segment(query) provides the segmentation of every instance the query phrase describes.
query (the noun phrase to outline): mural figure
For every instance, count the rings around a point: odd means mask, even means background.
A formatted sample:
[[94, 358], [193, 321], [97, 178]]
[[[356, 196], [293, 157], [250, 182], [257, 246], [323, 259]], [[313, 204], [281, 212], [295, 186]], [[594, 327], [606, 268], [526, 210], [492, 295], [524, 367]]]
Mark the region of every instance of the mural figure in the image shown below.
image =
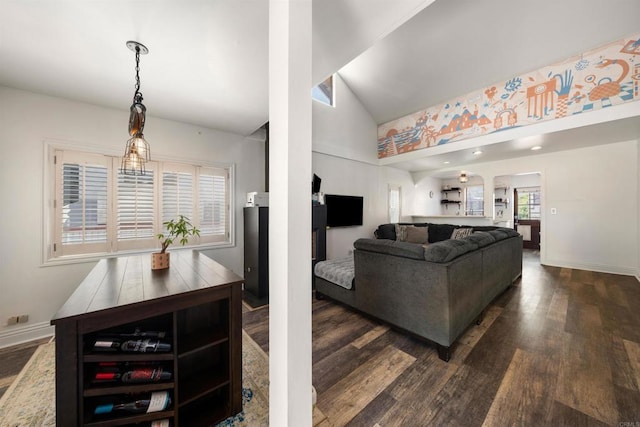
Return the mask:
[[548, 114], [549, 110], [553, 109], [554, 102], [553, 95], [556, 89], [556, 80], [554, 78], [550, 80], [527, 88], [528, 112], [528, 116], [541, 119]]
[[559, 80], [560, 89], [555, 91], [558, 96], [558, 99], [556, 105], [556, 112], [555, 117], [559, 118], [567, 116], [568, 99], [571, 89], [573, 82], [573, 76], [571, 70], [565, 70], [564, 76], [560, 74], [556, 74], [552, 77]]
[[626, 61], [619, 59], [604, 59], [595, 65], [596, 68], [605, 68], [611, 65], [618, 65], [622, 67], [622, 72], [617, 80], [611, 81], [612, 79], [608, 77], [602, 78], [589, 94], [589, 100], [594, 101], [614, 96], [620, 93], [621, 89], [620, 83], [628, 74], [630, 67]]
[[497, 112], [494, 121], [494, 129], [497, 130], [503, 127], [503, 115], [506, 114], [507, 116], [507, 125], [511, 127], [517, 123], [517, 117], [516, 106], [511, 107], [507, 107], [506, 101], [503, 105], [503, 109]]

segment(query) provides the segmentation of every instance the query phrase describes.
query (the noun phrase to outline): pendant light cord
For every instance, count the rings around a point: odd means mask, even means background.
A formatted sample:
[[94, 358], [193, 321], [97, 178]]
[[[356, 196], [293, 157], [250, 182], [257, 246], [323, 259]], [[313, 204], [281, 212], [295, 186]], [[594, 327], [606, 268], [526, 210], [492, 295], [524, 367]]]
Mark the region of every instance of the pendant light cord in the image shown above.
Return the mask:
[[136, 46], [135, 50], [136, 68], [135, 66], [136, 76], [135, 92], [134, 94], [133, 103], [136, 104], [142, 103], [143, 97], [140, 91], [139, 65], [140, 57], [140, 50], [139, 46]]

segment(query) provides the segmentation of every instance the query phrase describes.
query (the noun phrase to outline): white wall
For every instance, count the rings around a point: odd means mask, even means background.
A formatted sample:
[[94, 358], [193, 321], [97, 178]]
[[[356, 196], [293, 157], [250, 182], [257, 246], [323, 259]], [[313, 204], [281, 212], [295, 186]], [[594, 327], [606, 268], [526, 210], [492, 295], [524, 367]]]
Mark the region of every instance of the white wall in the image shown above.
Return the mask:
[[328, 106], [320, 102], [313, 101], [313, 152], [366, 162], [377, 165], [377, 125], [369, 113], [336, 72], [334, 80], [335, 107]]
[[[49, 178], [43, 176], [44, 140], [78, 143], [110, 152], [122, 153], [127, 139], [128, 107], [127, 100], [123, 100], [123, 110], [117, 110], [1, 87], [0, 88], [0, 197], [4, 204], [0, 211], [0, 233], [4, 242], [0, 249], [0, 347], [37, 335], [40, 327], [46, 326], [51, 318], [95, 264], [91, 262], [56, 266], [42, 267], [43, 183], [49, 183]], [[152, 157], [231, 163], [236, 164], [235, 199], [235, 215], [236, 247], [206, 251], [211, 256], [238, 274], [243, 275], [243, 244], [242, 209], [248, 191], [263, 188], [264, 164], [264, 145], [241, 136], [148, 116], [145, 129], [145, 135], [151, 146]], [[8, 316], [29, 313], [30, 321], [25, 325], [4, 326]], [[153, 113], [153, 103], [150, 97], [147, 106], [149, 113]]]
[[376, 143], [377, 139], [377, 125], [371, 116], [337, 73], [335, 79], [336, 107], [330, 107], [318, 102], [313, 102], [313, 153], [312, 160], [313, 172], [322, 179], [321, 191], [328, 194], [363, 196], [363, 226], [334, 228], [327, 231], [327, 258], [331, 259], [346, 256], [353, 247], [353, 242], [361, 237], [373, 237], [373, 233], [379, 224], [388, 222], [387, 200], [389, 184], [400, 185], [402, 194], [401, 221], [411, 221], [415, 191], [413, 181], [409, 173], [395, 168], [378, 166]]
[[[378, 225], [389, 222], [387, 207], [388, 184], [400, 184], [403, 202], [401, 212], [407, 212], [413, 197], [413, 183], [408, 173], [398, 169], [386, 167], [380, 167], [361, 162], [331, 156], [314, 152], [312, 158], [313, 172], [322, 178], [322, 191], [326, 194], [337, 194], [357, 196], [363, 196], [363, 226], [329, 228], [327, 232], [327, 259], [333, 259], [347, 256], [353, 247], [353, 242], [359, 238], [364, 237], [372, 238], [374, 232]], [[411, 222], [411, 216], [401, 215], [401, 221]]]
[[[442, 179], [429, 176], [424, 176], [415, 182], [414, 200], [413, 198], [412, 208], [410, 213], [414, 216], [433, 216], [441, 214], [441, 199]], [[430, 197], [431, 191], [433, 195]]]
[[[543, 264], [624, 274], [638, 274], [638, 187], [639, 183], [638, 172], [639, 161], [637, 140], [587, 148], [537, 155], [501, 161], [473, 164], [473, 171], [492, 183], [494, 177], [529, 172], [541, 172], [542, 205], [541, 260]], [[550, 208], [557, 208], [557, 215], [549, 215]]]

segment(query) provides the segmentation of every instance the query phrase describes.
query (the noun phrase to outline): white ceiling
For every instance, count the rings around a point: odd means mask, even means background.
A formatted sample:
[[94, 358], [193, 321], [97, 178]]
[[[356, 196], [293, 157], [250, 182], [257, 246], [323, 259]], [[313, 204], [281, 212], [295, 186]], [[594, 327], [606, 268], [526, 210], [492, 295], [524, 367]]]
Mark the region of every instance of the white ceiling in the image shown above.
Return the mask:
[[[160, 117], [248, 135], [268, 121], [268, 78], [269, 0], [171, 0], [137, 1], [111, 0], [0, 0], [0, 85], [106, 106], [128, 110], [134, 93], [135, 55], [124, 44], [129, 40], [139, 41], [149, 49], [149, 54], [141, 57], [140, 66], [141, 89], [149, 116]], [[319, 82], [400, 25], [434, 0], [403, 0], [397, 3], [392, 0], [318, 0], [313, 2], [314, 36], [314, 80]]]
[[[114, 0], [0, 0], [0, 85], [121, 109], [127, 111], [134, 93], [134, 54], [124, 46], [127, 40], [137, 40], [147, 46], [151, 52], [140, 59], [141, 90], [150, 117], [160, 117], [248, 135], [268, 120], [268, 0], [174, 0], [136, 1]], [[482, 87], [555, 62], [638, 31], [639, 0], [539, 0], [535, 2], [497, 0], [313, 0], [313, 79], [319, 82], [336, 69], [379, 124]], [[410, 170], [431, 168], [446, 155], [458, 162], [465, 161], [466, 153], [435, 154], [436, 159], [419, 162], [413, 159], [393, 165]], [[492, 144], [487, 157], [514, 156], [508, 143]], [[610, 127], [609, 132], [626, 134], [625, 128], [634, 129], [634, 124]]]

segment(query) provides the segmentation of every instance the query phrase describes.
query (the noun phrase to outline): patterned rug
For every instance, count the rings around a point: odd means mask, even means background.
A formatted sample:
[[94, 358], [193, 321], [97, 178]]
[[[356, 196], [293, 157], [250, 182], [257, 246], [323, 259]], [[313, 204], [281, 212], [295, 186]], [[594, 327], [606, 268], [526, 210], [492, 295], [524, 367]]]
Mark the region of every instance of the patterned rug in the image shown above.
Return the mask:
[[[55, 426], [55, 342], [40, 345], [11, 385], [0, 399], [0, 427], [36, 427]], [[243, 330], [243, 412], [222, 422], [218, 426], [268, 426], [268, 394], [269, 390], [268, 381], [268, 357], [260, 347]]]

